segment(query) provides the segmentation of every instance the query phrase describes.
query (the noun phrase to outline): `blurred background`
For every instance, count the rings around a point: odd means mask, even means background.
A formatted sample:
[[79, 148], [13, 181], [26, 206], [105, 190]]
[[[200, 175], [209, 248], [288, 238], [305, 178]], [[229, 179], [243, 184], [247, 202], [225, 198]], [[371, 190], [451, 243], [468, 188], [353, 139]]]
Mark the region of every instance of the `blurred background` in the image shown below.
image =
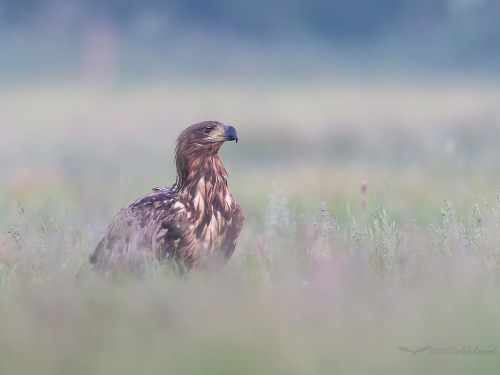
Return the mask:
[[87, 84], [118, 85], [153, 81], [185, 75], [195, 80], [209, 76], [262, 81], [269, 75], [284, 81], [294, 78], [310, 79], [330, 74], [417, 73], [435, 74], [474, 73], [484, 76], [498, 73], [500, 27], [498, 22], [500, 7], [495, 0], [400, 0], [350, 1], [325, 0], [257, 1], [246, 4], [234, 4], [228, 0], [147, 1], [105, 1], [2, 0], [0, 14], [2, 38], [2, 79], [13, 82], [26, 81], [58, 82], [78, 79]]
[[425, 218], [445, 196], [460, 204], [476, 193], [493, 198], [498, 187], [500, 126], [500, 3], [487, 0], [325, 0], [257, 1], [242, 3], [222, 0], [155, 1], [0, 0], [0, 160], [3, 207], [15, 209], [21, 201], [37, 212], [66, 211], [81, 224], [93, 223], [102, 228], [116, 210], [156, 185], [170, 185], [175, 177], [172, 156], [174, 141], [180, 130], [193, 123], [211, 118], [237, 127], [242, 142], [225, 146], [221, 152], [229, 171], [231, 188], [244, 207], [264, 207], [274, 181], [281, 185], [299, 211], [314, 212], [321, 200], [344, 216], [346, 203], [359, 210], [361, 181], [368, 180], [368, 203], [381, 203], [401, 219]]

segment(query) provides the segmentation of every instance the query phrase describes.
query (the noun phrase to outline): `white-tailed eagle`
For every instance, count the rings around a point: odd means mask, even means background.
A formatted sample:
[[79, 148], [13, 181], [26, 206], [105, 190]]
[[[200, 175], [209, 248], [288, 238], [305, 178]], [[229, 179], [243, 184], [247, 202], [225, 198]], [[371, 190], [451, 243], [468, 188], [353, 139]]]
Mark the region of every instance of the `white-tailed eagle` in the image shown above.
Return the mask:
[[110, 223], [106, 233], [89, 259], [96, 269], [104, 272], [117, 267], [141, 273], [144, 268], [144, 261], [149, 257], [155, 257], [160, 263], [173, 262], [183, 265], [187, 270], [196, 269], [219, 269], [226, 264], [233, 253], [244, 221], [243, 210], [235, 201], [228, 187], [227, 180], [227, 173], [218, 154], [219, 149], [225, 141], [238, 141], [238, 135], [234, 127], [214, 121], [207, 121], [192, 125], [181, 132], [176, 142], [175, 161], [177, 172], [176, 182], [170, 187], [154, 188], [146, 195], [120, 210]]

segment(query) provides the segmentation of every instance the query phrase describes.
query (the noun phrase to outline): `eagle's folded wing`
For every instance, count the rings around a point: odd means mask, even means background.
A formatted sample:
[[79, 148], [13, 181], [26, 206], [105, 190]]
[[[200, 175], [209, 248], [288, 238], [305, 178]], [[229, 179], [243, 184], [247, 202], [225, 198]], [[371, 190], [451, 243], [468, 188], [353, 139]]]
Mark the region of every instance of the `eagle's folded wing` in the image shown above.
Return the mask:
[[[193, 235], [189, 230], [189, 213], [178, 199], [178, 195], [167, 189], [156, 189], [121, 210], [112, 220], [103, 238], [90, 258], [90, 263], [95, 264], [97, 269], [106, 270], [111, 264], [142, 272], [145, 258], [153, 256], [160, 260], [165, 259], [174, 259], [178, 260], [183, 256], [191, 253], [194, 245]], [[183, 254], [177, 251], [182, 248]]]
[[236, 208], [233, 214], [227, 231], [225, 240], [221, 249], [225, 257], [226, 262], [230, 259], [235, 249], [238, 237], [240, 233], [243, 226], [244, 220], [244, 214], [242, 208], [236, 204]]

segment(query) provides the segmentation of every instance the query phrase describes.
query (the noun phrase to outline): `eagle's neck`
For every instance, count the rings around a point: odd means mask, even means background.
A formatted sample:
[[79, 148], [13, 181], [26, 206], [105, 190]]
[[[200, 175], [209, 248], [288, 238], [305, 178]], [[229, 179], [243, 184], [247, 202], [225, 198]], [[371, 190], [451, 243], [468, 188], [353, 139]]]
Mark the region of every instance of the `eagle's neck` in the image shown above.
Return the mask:
[[216, 152], [211, 154], [200, 155], [196, 157], [192, 154], [187, 158], [177, 163], [177, 180], [176, 184], [185, 200], [195, 221], [210, 221], [216, 210], [223, 215], [234, 209], [235, 204], [227, 186], [227, 173], [221, 160]]
[[226, 179], [227, 173], [217, 152], [199, 154], [195, 151], [190, 151], [186, 157], [184, 153], [176, 155], [176, 163], [177, 173], [176, 184], [179, 190], [190, 190], [201, 179], [215, 183], [215, 181], [221, 178], [227, 186]]

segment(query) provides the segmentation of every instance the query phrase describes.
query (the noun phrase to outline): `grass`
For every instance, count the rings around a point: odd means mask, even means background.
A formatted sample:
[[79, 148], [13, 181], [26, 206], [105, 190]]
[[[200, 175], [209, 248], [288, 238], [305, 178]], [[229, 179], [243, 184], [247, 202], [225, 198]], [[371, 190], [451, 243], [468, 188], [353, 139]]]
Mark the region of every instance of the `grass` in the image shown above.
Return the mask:
[[395, 373], [496, 371], [498, 358], [494, 355], [431, 355], [426, 352], [415, 358], [395, 348], [400, 345], [414, 349], [425, 346], [493, 349], [497, 346], [496, 321], [500, 301], [498, 292], [499, 204], [484, 206], [474, 205], [467, 219], [455, 219], [451, 206], [443, 203], [442, 214], [431, 227], [419, 228], [415, 222], [404, 226], [393, 222], [386, 211], [379, 208], [341, 224], [321, 205], [314, 223], [304, 229], [297, 214], [293, 214], [278, 191], [274, 191], [267, 209], [265, 230], [261, 237], [254, 230], [244, 232], [237, 254], [220, 275], [195, 274], [181, 281], [161, 269], [154, 269], [141, 280], [130, 279], [106, 280], [81, 267], [93, 246], [87, 235], [56, 222], [30, 230], [31, 224], [14, 227], [2, 248], [0, 312], [2, 342], [0, 350], [2, 372], [7, 373], [190, 373], [325, 373], [338, 372], [353, 373], [374, 372]]
[[[142, 280], [126, 278], [108, 280], [92, 273], [86, 261], [114, 212], [153, 187], [173, 182], [172, 146], [178, 123], [192, 122], [180, 109], [179, 100], [163, 109], [173, 90], [153, 88], [117, 93], [100, 93], [100, 102], [84, 91], [32, 88], [1, 94], [1, 103], [10, 105], [4, 115], [10, 127], [1, 128], [0, 239], [0, 374], [138, 374], [202, 374], [461, 373], [496, 373], [500, 357], [493, 354], [447, 354], [462, 349], [494, 350], [498, 344], [500, 241], [500, 183], [494, 161], [499, 159], [494, 143], [498, 135], [488, 116], [495, 89], [468, 89], [464, 95], [474, 99], [456, 110], [479, 124], [474, 131], [456, 119], [451, 108], [459, 102], [453, 87], [438, 87], [430, 100], [421, 89], [405, 89], [399, 98], [395, 88], [382, 90], [377, 123], [369, 125], [377, 106], [352, 118], [357, 134], [340, 124], [361, 103], [370, 102], [374, 87], [327, 90], [313, 86], [304, 91], [270, 88], [262, 113], [249, 113], [249, 103], [256, 103], [257, 88], [222, 90], [192, 111], [198, 116], [229, 117], [241, 134], [239, 145], [227, 144], [222, 150], [232, 192], [245, 211], [246, 221], [235, 254], [220, 275], [193, 274], [182, 280], [153, 263]], [[188, 110], [204, 97], [206, 88], [182, 91]], [[433, 354], [431, 349], [414, 357], [396, 347], [418, 348], [446, 349], [446, 354]], [[337, 111], [329, 107], [328, 95], [346, 100], [348, 108]], [[425, 123], [431, 119], [443, 121], [438, 128], [418, 130], [411, 123]], [[384, 121], [395, 116], [406, 124], [396, 130]], [[304, 123], [308, 109], [316, 126], [307, 131]], [[304, 106], [288, 112], [287, 108], [307, 97]], [[366, 209], [360, 185], [367, 180]], [[397, 98], [398, 110], [392, 113], [391, 98]], [[422, 112], [417, 115], [411, 103], [419, 103]], [[457, 147], [448, 147], [451, 138]]]

